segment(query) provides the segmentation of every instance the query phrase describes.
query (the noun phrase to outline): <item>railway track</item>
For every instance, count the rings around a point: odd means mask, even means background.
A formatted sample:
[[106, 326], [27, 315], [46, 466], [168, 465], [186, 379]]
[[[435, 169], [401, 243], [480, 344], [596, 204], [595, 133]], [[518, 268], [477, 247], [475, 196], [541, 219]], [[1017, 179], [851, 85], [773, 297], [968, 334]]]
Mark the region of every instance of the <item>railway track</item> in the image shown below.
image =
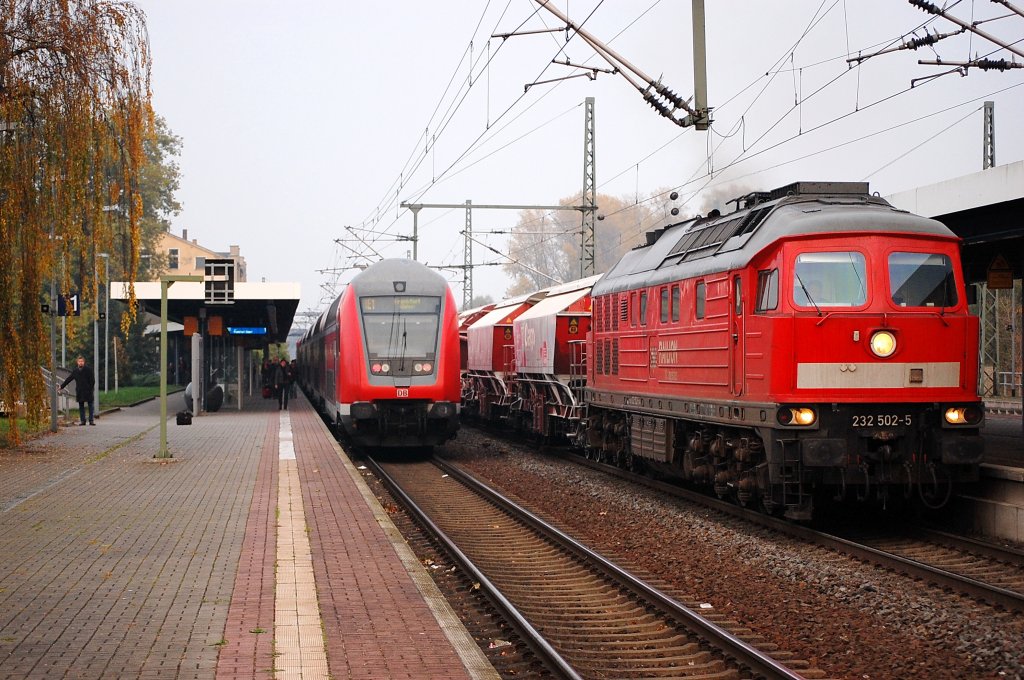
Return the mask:
[[571, 678], [761, 677], [768, 678], [821, 677], [804, 662], [787, 660], [788, 667], [629, 574], [458, 469], [440, 462], [380, 463], [371, 459], [368, 463], [412, 514], [445, 544], [458, 562], [489, 594], [533, 651], [558, 673]]
[[902, 528], [882, 535], [835, 535], [798, 525], [718, 499], [573, 454], [578, 463], [616, 476], [708, 507], [802, 540], [835, 550], [892, 571], [942, 587], [1011, 611], [1024, 611], [1024, 552], [919, 527]]

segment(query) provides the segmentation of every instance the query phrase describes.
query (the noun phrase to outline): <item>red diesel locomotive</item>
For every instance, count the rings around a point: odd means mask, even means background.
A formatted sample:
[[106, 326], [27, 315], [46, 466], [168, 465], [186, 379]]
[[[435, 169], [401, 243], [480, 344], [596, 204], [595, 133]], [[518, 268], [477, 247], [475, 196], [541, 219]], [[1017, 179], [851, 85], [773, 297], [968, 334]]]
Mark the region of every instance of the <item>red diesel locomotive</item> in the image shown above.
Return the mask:
[[438, 445], [452, 438], [457, 433], [460, 392], [458, 320], [453, 294], [444, 278], [424, 265], [405, 259], [385, 259], [360, 272], [300, 340], [297, 351], [300, 367], [300, 383], [316, 407], [344, 434], [357, 444], [374, 447], [412, 447]]
[[809, 518], [816, 498], [916, 496], [931, 508], [945, 504], [955, 483], [976, 480], [984, 444], [979, 432], [985, 412], [977, 394], [978, 320], [969, 313], [956, 236], [941, 223], [899, 210], [869, 193], [867, 183], [800, 183], [738, 198], [736, 212], [695, 218], [649, 234], [646, 244], [628, 253], [593, 287], [593, 329], [588, 345], [585, 439], [590, 454], [625, 465], [659, 467], [690, 480], [714, 486], [715, 492], [799, 519]]

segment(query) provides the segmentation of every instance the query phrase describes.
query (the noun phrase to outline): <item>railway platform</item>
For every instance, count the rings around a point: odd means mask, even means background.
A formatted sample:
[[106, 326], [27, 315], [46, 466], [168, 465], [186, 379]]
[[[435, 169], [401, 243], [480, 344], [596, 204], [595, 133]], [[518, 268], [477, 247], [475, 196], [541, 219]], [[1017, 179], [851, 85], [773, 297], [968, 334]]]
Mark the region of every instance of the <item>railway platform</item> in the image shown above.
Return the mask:
[[497, 678], [491, 664], [458, 620], [355, 469], [305, 399], [299, 395], [284, 412], [272, 400], [248, 399], [242, 411], [230, 409], [197, 417], [190, 426], [168, 425], [171, 461], [152, 458], [159, 448], [159, 403], [155, 401], [101, 416], [95, 427], [67, 427], [33, 441], [16, 451], [0, 451], [0, 676], [8, 678]]

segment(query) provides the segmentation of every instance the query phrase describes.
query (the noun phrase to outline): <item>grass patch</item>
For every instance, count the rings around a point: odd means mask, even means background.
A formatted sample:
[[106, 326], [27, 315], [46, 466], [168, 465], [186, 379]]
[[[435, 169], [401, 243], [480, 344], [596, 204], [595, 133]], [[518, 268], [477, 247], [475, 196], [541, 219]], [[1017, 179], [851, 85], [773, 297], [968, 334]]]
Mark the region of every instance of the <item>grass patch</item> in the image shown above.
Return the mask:
[[[103, 408], [122, 407], [126, 407], [143, 400], [159, 396], [159, 386], [127, 386], [125, 387], [120, 387], [117, 392], [111, 391], [106, 392], [98, 391], [99, 400]], [[176, 386], [172, 387], [169, 386], [169, 392], [173, 389], [181, 389]]]
[[49, 419], [37, 426], [30, 426], [24, 418], [12, 418], [5, 416], [0, 417], [0, 448], [9, 448], [13, 445], [12, 440], [12, 428], [16, 427], [20, 434], [22, 441], [40, 432], [49, 427]]

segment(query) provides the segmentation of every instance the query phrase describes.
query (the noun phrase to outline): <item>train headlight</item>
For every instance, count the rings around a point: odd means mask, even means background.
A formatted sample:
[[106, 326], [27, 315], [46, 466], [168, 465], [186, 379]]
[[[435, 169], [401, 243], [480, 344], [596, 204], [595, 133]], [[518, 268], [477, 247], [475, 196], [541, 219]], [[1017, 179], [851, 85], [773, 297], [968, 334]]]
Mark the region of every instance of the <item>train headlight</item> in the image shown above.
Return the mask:
[[889, 331], [877, 331], [871, 335], [870, 346], [873, 353], [880, 358], [886, 358], [892, 355], [895, 351], [897, 346], [895, 335]]
[[414, 371], [418, 373], [423, 371], [423, 364], [421, 363], [415, 363], [414, 366]]
[[980, 423], [982, 419], [982, 409], [976, 406], [960, 406], [947, 408], [944, 413], [945, 422], [951, 425], [976, 425]]
[[382, 367], [380, 363], [373, 363], [371, 366], [371, 372], [376, 373], [380, 373], [382, 369]]
[[431, 363], [427, 362], [426, 361], [423, 365], [423, 371], [429, 373], [432, 369], [433, 368]]
[[780, 424], [790, 426], [812, 426], [816, 421], [816, 414], [814, 409], [806, 407], [781, 407], [777, 414], [777, 419]]
[[386, 373], [390, 372], [390, 365], [387, 363], [383, 363], [381, 366], [381, 372]]

